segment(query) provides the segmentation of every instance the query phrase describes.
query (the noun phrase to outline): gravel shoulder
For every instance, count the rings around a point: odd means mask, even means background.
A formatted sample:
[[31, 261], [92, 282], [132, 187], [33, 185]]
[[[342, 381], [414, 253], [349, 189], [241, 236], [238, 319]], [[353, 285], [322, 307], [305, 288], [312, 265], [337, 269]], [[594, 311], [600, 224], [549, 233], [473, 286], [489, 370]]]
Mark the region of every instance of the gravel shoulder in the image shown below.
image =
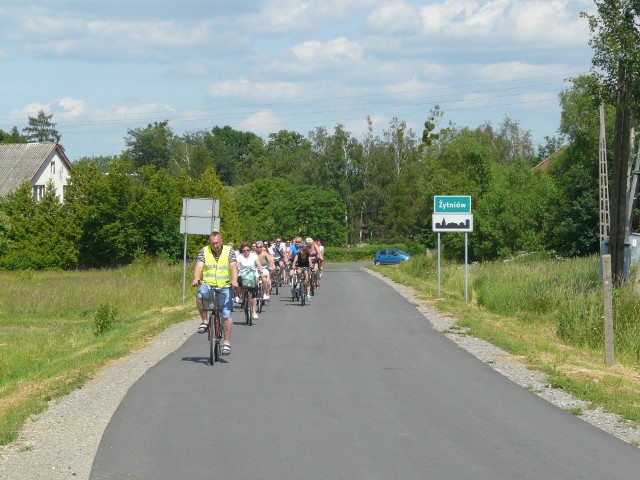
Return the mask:
[[[88, 480], [92, 464], [104, 430], [128, 389], [152, 366], [182, 345], [187, 338], [194, 333], [197, 320], [192, 319], [173, 326], [159, 335], [145, 348], [107, 366], [81, 388], [58, 400], [51, 402], [47, 410], [26, 423], [19, 437], [15, 442], [0, 449], [0, 480], [54, 480], [73, 479]], [[519, 363], [519, 359], [485, 341], [465, 335], [464, 331], [455, 325], [454, 319], [447, 318], [418, 299], [413, 288], [396, 284], [376, 272], [363, 269], [388, 284], [415, 305], [435, 329], [506, 377], [564, 410], [578, 409], [583, 413], [578, 417], [626, 442], [640, 446], [640, 430], [637, 425], [598, 409], [590, 410], [587, 404], [560, 390], [551, 388], [542, 373], [530, 370]]]

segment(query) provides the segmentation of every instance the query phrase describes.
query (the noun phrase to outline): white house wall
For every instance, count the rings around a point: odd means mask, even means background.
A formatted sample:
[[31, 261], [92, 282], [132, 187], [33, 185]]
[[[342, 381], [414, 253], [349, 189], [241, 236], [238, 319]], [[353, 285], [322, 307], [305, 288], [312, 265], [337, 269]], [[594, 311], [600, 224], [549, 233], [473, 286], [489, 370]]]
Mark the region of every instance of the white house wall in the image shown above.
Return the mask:
[[[64, 185], [68, 185], [69, 172], [66, 166], [58, 155], [55, 149], [43, 164], [34, 178], [31, 185], [42, 185], [46, 186], [50, 179], [52, 180], [55, 186], [56, 193], [62, 202], [64, 199]], [[55, 173], [51, 173], [51, 163], [55, 161]]]

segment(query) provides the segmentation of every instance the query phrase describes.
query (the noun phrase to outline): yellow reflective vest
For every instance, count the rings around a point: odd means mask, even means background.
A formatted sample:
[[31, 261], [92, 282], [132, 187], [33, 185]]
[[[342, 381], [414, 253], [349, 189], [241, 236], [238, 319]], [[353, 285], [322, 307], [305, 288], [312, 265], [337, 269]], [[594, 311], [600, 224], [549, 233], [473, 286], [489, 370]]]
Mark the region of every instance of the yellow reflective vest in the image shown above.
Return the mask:
[[204, 249], [205, 263], [202, 273], [203, 281], [215, 288], [224, 288], [230, 286], [232, 278], [231, 268], [229, 262], [230, 246], [223, 246], [219, 259], [216, 261], [210, 245], [207, 245]]

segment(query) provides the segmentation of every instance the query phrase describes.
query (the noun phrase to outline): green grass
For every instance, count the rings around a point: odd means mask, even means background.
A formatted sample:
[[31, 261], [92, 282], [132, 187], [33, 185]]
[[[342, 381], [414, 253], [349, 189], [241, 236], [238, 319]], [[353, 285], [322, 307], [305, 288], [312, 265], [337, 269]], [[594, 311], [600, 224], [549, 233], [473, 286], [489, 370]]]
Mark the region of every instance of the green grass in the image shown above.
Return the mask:
[[474, 264], [469, 267], [469, 304], [464, 299], [464, 265], [443, 261], [441, 271], [441, 295], [437, 295], [437, 266], [435, 258], [416, 257], [398, 266], [370, 267], [397, 282], [413, 286], [420, 296], [436, 308], [453, 316], [457, 325], [466, 329], [465, 334], [484, 339], [515, 355], [528, 366], [548, 373], [550, 383], [594, 405], [601, 406], [630, 420], [640, 421], [640, 297], [627, 287], [616, 290], [614, 296], [615, 365], [609, 368], [604, 362], [603, 303], [602, 286], [598, 279], [598, 257], [558, 260], [539, 254], [520, 257], [511, 261]]
[[[43, 410], [49, 400], [57, 398], [79, 387], [103, 365], [140, 347], [156, 334], [168, 326], [193, 316], [193, 301], [182, 306], [182, 268], [178, 266], [147, 264], [141, 264], [113, 270], [39, 272], [0, 272], [0, 282], [3, 286], [0, 296], [0, 444], [5, 444], [15, 439], [26, 418]], [[189, 301], [193, 297], [189, 289]]]

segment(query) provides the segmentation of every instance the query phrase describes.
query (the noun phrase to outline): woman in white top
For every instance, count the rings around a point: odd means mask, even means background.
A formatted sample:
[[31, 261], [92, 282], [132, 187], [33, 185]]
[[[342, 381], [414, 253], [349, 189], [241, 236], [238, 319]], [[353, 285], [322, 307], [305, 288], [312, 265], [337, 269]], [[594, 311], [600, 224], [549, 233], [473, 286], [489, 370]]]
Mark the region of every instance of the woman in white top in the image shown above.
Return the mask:
[[[246, 269], [256, 268], [259, 273], [262, 270], [260, 262], [256, 253], [251, 251], [251, 244], [245, 241], [241, 243], [240, 251], [240, 255], [235, 258], [238, 266], [238, 288], [236, 298], [236, 303], [240, 303], [240, 298], [239, 296], [242, 291], [241, 274]], [[258, 318], [256, 307], [256, 300], [255, 295], [252, 298], [253, 318], [254, 320]], [[256, 281], [257, 283], [257, 276]]]
[[264, 246], [264, 242], [258, 241], [256, 244], [256, 252], [262, 268], [262, 276], [264, 288], [264, 300], [269, 300], [271, 292], [271, 281], [270, 272], [273, 272], [275, 268], [273, 258], [268, 250]]

